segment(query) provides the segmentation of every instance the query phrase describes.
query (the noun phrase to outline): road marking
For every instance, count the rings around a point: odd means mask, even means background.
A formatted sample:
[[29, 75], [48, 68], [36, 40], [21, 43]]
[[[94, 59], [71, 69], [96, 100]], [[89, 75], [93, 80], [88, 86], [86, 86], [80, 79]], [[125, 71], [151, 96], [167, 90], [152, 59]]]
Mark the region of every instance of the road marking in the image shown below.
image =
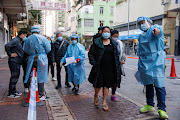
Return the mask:
[[138, 70], [133, 68], [128, 67], [123, 67], [125, 68], [133, 70]]
[[132, 103], [133, 103], [140, 107], [141, 107], [145, 106], [141, 104], [125, 96], [117, 92], [116, 93], [117, 95], [131, 102]]

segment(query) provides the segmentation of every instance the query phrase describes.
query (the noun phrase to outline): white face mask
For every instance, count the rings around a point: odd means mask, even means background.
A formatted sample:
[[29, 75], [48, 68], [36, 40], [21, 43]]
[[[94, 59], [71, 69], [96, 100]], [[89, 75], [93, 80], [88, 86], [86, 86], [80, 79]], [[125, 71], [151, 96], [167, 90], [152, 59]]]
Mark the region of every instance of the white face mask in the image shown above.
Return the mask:
[[77, 43], [77, 40], [72, 40], [72, 43], [73, 45]]

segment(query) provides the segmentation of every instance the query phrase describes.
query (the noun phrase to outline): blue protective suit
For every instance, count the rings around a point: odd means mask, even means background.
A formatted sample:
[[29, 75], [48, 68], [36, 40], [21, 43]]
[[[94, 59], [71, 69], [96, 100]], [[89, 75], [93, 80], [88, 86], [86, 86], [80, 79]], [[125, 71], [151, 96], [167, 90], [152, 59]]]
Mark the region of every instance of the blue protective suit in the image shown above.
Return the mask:
[[[164, 81], [165, 79], [164, 71], [165, 65], [165, 61], [166, 55], [164, 51], [164, 36], [162, 28], [158, 25], [153, 25], [155, 26], [151, 26], [147, 31], [148, 32], [143, 32], [139, 37], [138, 55], [139, 55], [138, 69], [140, 73], [140, 79], [144, 85], [154, 84], [155, 87], [164, 87], [165, 85]], [[152, 33], [154, 29], [155, 28], [161, 29], [160, 30], [160, 32], [158, 36], [156, 36]]]
[[35, 33], [28, 37], [28, 38], [25, 42], [23, 48], [25, 53], [27, 53], [28, 57], [27, 69], [26, 70], [26, 75], [24, 83], [27, 83], [28, 79], [29, 79], [32, 68], [33, 62], [34, 62], [34, 58], [37, 54], [38, 55], [37, 64], [37, 77], [38, 83], [47, 83], [48, 81], [48, 63], [47, 52], [48, 54], [51, 50], [51, 46], [50, 43], [47, 38], [41, 35], [37, 34], [36, 35]]
[[61, 62], [65, 63], [66, 62], [65, 58], [70, 57], [74, 57], [75, 59], [79, 58], [82, 60], [78, 63], [73, 63], [67, 66], [68, 72], [68, 82], [72, 82], [73, 80], [74, 84], [83, 84], [81, 83], [86, 81], [85, 63], [85, 48], [82, 44], [78, 43], [75, 44], [73, 45], [74, 44], [69, 45], [66, 52], [65, 56], [61, 59]]

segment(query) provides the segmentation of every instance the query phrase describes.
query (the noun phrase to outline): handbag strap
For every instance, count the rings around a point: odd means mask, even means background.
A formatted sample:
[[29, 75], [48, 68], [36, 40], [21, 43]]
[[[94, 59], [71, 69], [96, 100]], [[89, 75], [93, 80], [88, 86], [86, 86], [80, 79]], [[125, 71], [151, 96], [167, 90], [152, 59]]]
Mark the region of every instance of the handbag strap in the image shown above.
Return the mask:
[[56, 51], [56, 55], [60, 50], [64, 42], [64, 39], [61, 43], [61, 44], [57, 52]]

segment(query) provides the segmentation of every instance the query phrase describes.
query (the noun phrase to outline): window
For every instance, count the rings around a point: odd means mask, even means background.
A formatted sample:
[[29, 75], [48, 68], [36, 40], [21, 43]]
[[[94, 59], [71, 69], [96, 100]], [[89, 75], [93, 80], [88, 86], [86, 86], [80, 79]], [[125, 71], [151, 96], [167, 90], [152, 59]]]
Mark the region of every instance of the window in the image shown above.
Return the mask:
[[110, 14], [113, 15], [113, 7], [111, 7], [110, 10]]
[[103, 14], [103, 7], [100, 7], [100, 14]]
[[105, 21], [100, 21], [100, 26], [103, 26], [103, 22]]
[[81, 26], [81, 20], [79, 20], [78, 23], [78, 28], [82, 27]]
[[92, 19], [85, 19], [84, 22], [84, 26], [87, 27], [94, 27], [94, 20]]

